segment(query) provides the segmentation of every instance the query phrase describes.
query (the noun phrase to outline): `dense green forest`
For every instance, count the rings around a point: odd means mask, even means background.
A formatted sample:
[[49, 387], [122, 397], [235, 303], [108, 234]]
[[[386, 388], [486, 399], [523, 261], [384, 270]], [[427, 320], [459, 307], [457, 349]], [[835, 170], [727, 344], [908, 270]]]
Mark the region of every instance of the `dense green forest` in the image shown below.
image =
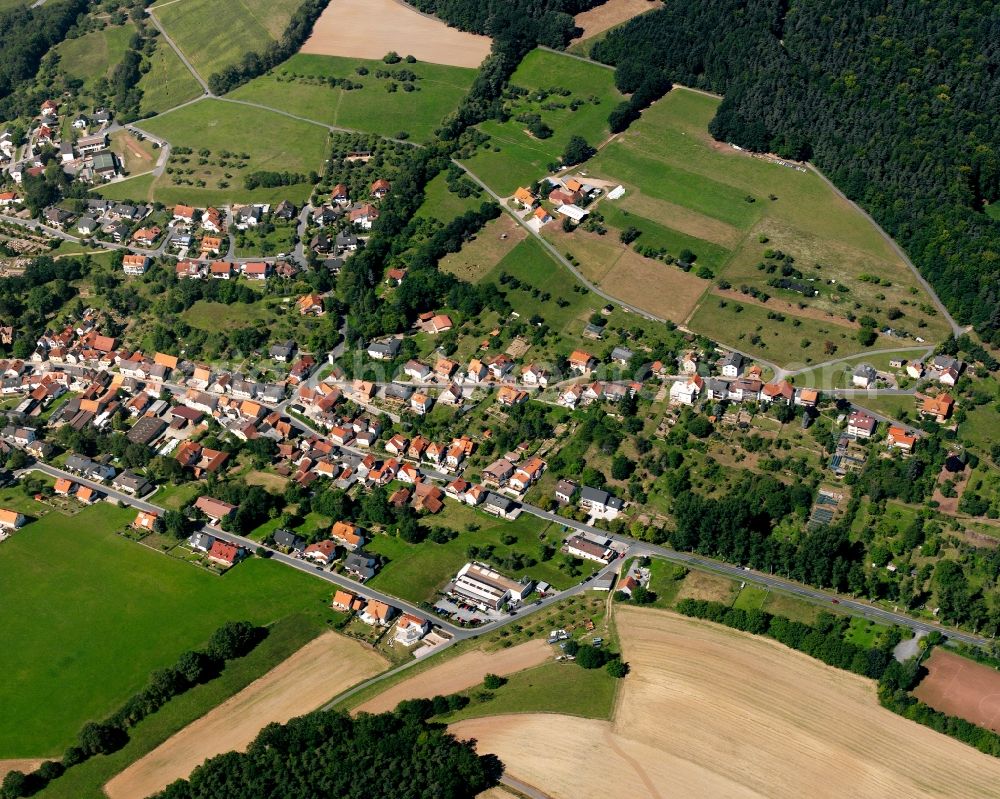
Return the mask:
[[159, 799], [196, 799], [225, 796], [229, 799], [274, 799], [324, 796], [342, 799], [368, 799], [375, 796], [396, 799], [470, 799], [497, 783], [503, 766], [492, 756], [478, 756], [470, 742], [459, 741], [442, 726], [426, 724], [427, 703], [402, 703], [395, 713], [376, 715], [363, 714], [354, 719], [344, 713], [318, 712], [292, 720], [286, 725], [271, 724], [264, 728], [245, 753], [227, 753], [211, 759], [194, 771], [189, 780], [179, 780], [155, 796]]
[[47, 51], [63, 39], [78, 17], [88, 6], [87, 0], [53, 0], [36, 8], [18, 7], [0, 13], [0, 120], [9, 120], [21, 115], [38, 113], [35, 98], [20, 96], [16, 91], [34, 78], [41, 60]]
[[1000, 5], [969, 0], [940, 3], [915, 3], [872, 0], [709, 0], [700, 3], [670, 4], [616, 29], [593, 48], [592, 57], [617, 66], [618, 87], [627, 92], [641, 86], [651, 72], [661, 71], [678, 82], [723, 93], [726, 97], [710, 127], [714, 136], [752, 149], [812, 160], [850, 197], [860, 203], [902, 244], [960, 322], [974, 324], [987, 340], [1000, 344], [1000, 223], [983, 213], [986, 204], [1000, 199], [1000, 66]]

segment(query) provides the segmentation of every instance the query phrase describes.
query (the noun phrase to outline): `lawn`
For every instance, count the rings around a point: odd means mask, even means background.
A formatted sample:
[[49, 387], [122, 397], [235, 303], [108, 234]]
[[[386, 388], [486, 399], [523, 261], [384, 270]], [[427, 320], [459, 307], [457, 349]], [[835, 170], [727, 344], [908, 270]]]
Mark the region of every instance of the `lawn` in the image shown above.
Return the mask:
[[[259, 103], [331, 125], [394, 137], [403, 131], [416, 141], [427, 141], [444, 118], [457, 107], [467, 92], [476, 74], [476, 70], [420, 62], [389, 65], [380, 60], [370, 60], [298, 53], [270, 72], [235, 90], [230, 97]], [[330, 79], [347, 79], [351, 88], [330, 85]], [[414, 87], [410, 92], [403, 89], [408, 85]], [[400, 80], [411, 75], [414, 80]]]
[[149, 60], [150, 68], [140, 79], [139, 86], [143, 92], [140, 104], [140, 113], [144, 116], [165, 111], [202, 94], [202, 88], [189, 70], [183, 64], [173, 49], [160, 37], [153, 53]]
[[[604, 668], [587, 670], [573, 663], [553, 661], [509, 675], [506, 684], [493, 691], [484, 691], [482, 685], [462, 693], [470, 697], [470, 704], [460, 711], [440, 717], [441, 722], [452, 723], [463, 719], [514, 713], [556, 713], [588, 718], [611, 719], [620, 680], [610, 676]], [[559, 650], [553, 647], [553, 657]]]
[[[565, 556], [559, 553], [546, 562], [539, 559], [542, 543], [561, 544], [561, 536], [558, 528], [527, 514], [512, 522], [497, 519], [464, 505], [449, 501], [442, 513], [425, 521], [426, 526], [446, 528], [459, 534], [443, 545], [428, 540], [417, 544], [409, 544], [395, 537], [377, 534], [367, 548], [372, 552], [387, 557], [389, 562], [371, 582], [373, 587], [416, 603], [432, 601], [437, 593], [469, 558], [467, 552], [470, 545], [481, 547], [494, 545], [496, 558], [503, 559], [509, 552], [517, 552], [540, 561], [532, 567], [505, 574], [516, 580], [525, 575], [564, 588], [595, 570], [595, 564], [584, 562], [581, 577], [571, 578], [558, 568]], [[511, 544], [501, 543], [505, 536], [514, 536]]]
[[54, 49], [60, 59], [60, 66], [69, 76], [83, 80], [85, 89], [92, 89], [98, 80], [108, 77], [117, 65], [121, 62], [132, 36], [136, 31], [134, 25], [130, 22], [120, 26], [111, 26], [85, 34], [79, 37], [64, 40]]
[[[860, 364], [867, 364], [879, 371], [895, 374], [897, 381], [903, 387], [914, 382], [906, 374], [905, 368], [890, 368], [890, 361], [896, 358], [906, 361], [921, 360], [927, 348], [891, 350], [857, 356], [821, 369], [815, 369], [795, 375], [793, 381], [798, 386], [814, 387], [824, 389], [849, 388], [853, 386], [852, 375], [854, 368]], [[910, 402], [908, 398], [897, 398], [897, 400], [904, 399]]]
[[300, 0], [247, 0], [180, 0], [156, 6], [151, 9], [166, 31], [199, 73], [206, 80], [214, 73], [239, 62], [247, 51], [263, 51], [270, 42], [279, 40], [293, 14], [300, 4]]
[[96, 188], [95, 192], [106, 199], [117, 200], [129, 200], [144, 201], [152, 199], [152, 190], [155, 177], [151, 174], [140, 175], [132, 179], [117, 182]]
[[174, 698], [154, 714], [129, 731], [129, 742], [120, 750], [108, 756], [94, 758], [73, 768], [38, 795], [46, 799], [105, 799], [102, 787], [110, 778], [179, 731], [284, 661], [326, 628], [316, 617], [304, 614], [295, 614], [279, 620], [270, 627], [268, 637], [246, 657], [230, 662], [218, 678]]
[[[607, 117], [613, 108], [625, 98], [615, 88], [613, 71], [556, 53], [536, 49], [527, 55], [511, 78], [510, 85], [529, 90], [528, 94], [510, 101], [511, 118], [506, 122], [491, 120], [479, 124], [479, 130], [490, 137], [490, 142], [465, 162], [467, 166], [489, 186], [503, 196], [510, 196], [518, 186], [529, 185], [549, 172], [548, 165], [559, 160], [567, 142], [574, 135], [582, 136], [594, 148], [609, 136]], [[528, 133], [525, 122], [515, 119], [522, 114], [536, 114], [554, 131], [550, 137], [541, 139]], [[546, 92], [544, 100], [538, 92]], [[575, 111], [570, 106], [577, 103]]]
[[183, 313], [184, 320], [193, 327], [217, 333], [235, 328], [268, 323], [273, 320], [273, 314], [263, 303], [227, 305], [212, 301], [200, 300]]
[[[286, 171], [306, 175], [311, 171], [320, 170], [326, 157], [327, 132], [323, 128], [269, 111], [215, 99], [206, 99], [142, 122], [141, 128], [169, 141], [174, 148], [166, 168], [174, 173], [165, 173], [154, 182], [153, 192], [156, 199], [168, 205], [183, 201], [197, 205], [218, 204], [237, 200], [272, 202], [284, 197], [299, 202], [309, 194], [310, 184], [305, 182], [279, 188], [245, 190], [244, 177], [256, 171]], [[192, 154], [178, 154], [177, 147], [191, 148]]]
[[745, 585], [740, 591], [732, 605], [735, 608], [749, 611], [754, 610], [760, 610], [763, 606], [768, 596], [768, 590], [764, 588], [752, 585]]
[[290, 253], [294, 248], [294, 238], [296, 234], [297, 226], [295, 222], [273, 224], [273, 230], [265, 235], [260, 229], [249, 228], [245, 231], [235, 231], [236, 257], [240, 258], [258, 256], [273, 256], [282, 252]]
[[326, 585], [272, 562], [252, 559], [222, 578], [152, 551], [113, 533], [132, 521], [136, 512], [100, 503], [70, 518], [54, 512], [31, 524], [0, 545], [0, 568], [4, 575], [4, 601], [0, 607], [0, 621], [6, 645], [0, 655], [0, 670], [6, 676], [0, 686], [0, 757], [59, 756], [85, 721], [106, 715], [146, 682], [151, 671], [170, 665], [183, 650], [202, 645], [214, 629], [227, 620], [244, 618], [259, 624], [270, 623], [296, 612], [311, 610], [323, 613], [329, 592]]
[[[720, 277], [734, 286], [749, 285], [772, 295], [768, 306], [806, 318], [819, 313], [871, 315], [881, 324], [888, 322], [887, 311], [894, 306], [903, 313], [891, 326], [932, 342], [947, 332], [915, 277], [874, 226], [847, 202], [835, 194], [818, 175], [742, 153], [711, 139], [706, 129], [719, 104], [717, 99], [678, 87], [652, 106], [625, 133], [614, 140], [585, 165], [589, 175], [623, 184], [627, 193], [618, 201], [601, 200], [596, 206], [613, 228], [628, 222], [643, 231], [637, 242], [661, 246], [676, 256], [678, 247], [686, 246]], [[769, 249], [793, 256], [795, 279], [809, 281], [818, 294], [812, 297], [770, 285], [775, 269], [761, 266]], [[697, 314], [691, 324], [697, 332], [714, 335], [697, 324], [703, 321]]]

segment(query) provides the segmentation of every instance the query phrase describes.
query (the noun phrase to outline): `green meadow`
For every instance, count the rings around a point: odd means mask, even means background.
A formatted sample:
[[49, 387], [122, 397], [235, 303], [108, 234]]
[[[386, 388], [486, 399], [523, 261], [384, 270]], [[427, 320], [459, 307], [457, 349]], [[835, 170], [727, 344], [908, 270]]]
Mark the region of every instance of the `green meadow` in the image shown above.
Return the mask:
[[[609, 136], [607, 117], [613, 108], [624, 99], [615, 87], [613, 70], [548, 51], [534, 50], [526, 56], [510, 80], [512, 86], [527, 90], [527, 94], [508, 100], [510, 118], [506, 123], [491, 119], [480, 124], [477, 129], [490, 137], [490, 141], [464, 162], [475, 174], [500, 195], [509, 197], [518, 186], [531, 184], [548, 173], [548, 164], [558, 162], [568, 140], [575, 135], [582, 136], [594, 148]], [[528, 132], [526, 123], [515, 118], [523, 114], [536, 114], [554, 131], [549, 138], [540, 139]], [[540, 99], [539, 92], [545, 92], [545, 99]], [[579, 103], [575, 110], [570, 106]]]
[[99, 503], [70, 518], [54, 511], [31, 523], [0, 545], [0, 571], [4, 576], [0, 619], [5, 645], [0, 652], [0, 707], [0, 757], [59, 757], [86, 721], [103, 717], [146, 683], [151, 671], [171, 665], [182, 651], [203, 645], [214, 630], [225, 621], [243, 619], [264, 625], [301, 611], [323, 612], [330, 591], [326, 584], [272, 562], [252, 558], [221, 578], [183, 561], [166, 556], [115, 534], [133, 521], [136, 511]]
[[203, 78], [207, 80], [213, 73], [239, 62], [247, 51], [262, 51], [270, 42], [279, 40], [292, 16], [300, 4], [298, 0], [179, 0], [152, 7], [152, 11], [173, 40]]
[[59, 56], [60, 66], [69, 76], [83, 80], [85, 88], [90, 89], [99, 79], [108, 77], [122, 59], [128, 46], [129, 41], [136, 30], [131, 22], [120, 26], [111, 26], [85, 34], [79, 37], [64, 40], [54, 50]]
[[[259, 103], [331, 125], [393, 137], [403, 132], [416, 141], [428, 141], [442, 120], [459, 105], [472, 83], [477, 70], [417, 62], [388, 65], [381, 61], [299, 53], [268, 73], [235, 90], [230, 97]], [[415, 80], [402, 80], [380, 73], [405, 72], [415, 75]], [[354, 89], [329, 85], [330, 78], [349, 80]], [[411, 91], [404, 90], [407, 85], [413, 87]]]
[[201, 86], [169, 45], [160, 37], [149, 61], [150, 69], [140, 79], [139, 85], [143, 93], [140, 105], [140, 111], [142, 115], [161, 113], [182, 103], [199, 96], [202, 92]]

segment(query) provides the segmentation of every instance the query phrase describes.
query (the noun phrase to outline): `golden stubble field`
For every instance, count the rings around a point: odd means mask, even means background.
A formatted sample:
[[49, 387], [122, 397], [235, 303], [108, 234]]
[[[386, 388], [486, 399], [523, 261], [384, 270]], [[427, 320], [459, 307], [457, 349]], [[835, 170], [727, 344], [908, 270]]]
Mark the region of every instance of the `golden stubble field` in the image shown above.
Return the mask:
[[555, 799], [606, 799], [610, 797], [789, 797], [1000, 797], [1000, 761], [879, 707], [872, 681], [832, 668], [768, 640], [662, 611], [621, 608], [616, 613], [625, 658], [631, 665], [613, 723], [534, 713], [462, 721], [451, 728], [458, 736], [478, 739], [480, 751], [497, 753], [510, 774], [537, 787]]
[[355, 641], [333, 632], [325, 632], [278, 666], [234, 696], [179, 732], [109, 781], [104, 788], [110, 799], [136, 799], [150, 795], [177, 779], [187, 777], [193, 769], [209, 758], [227, 751], [245, 749], [265, 725], [274, 722], [283, 723], [294, 717], [310, 712], [345, 689], [382, 671], [388, 665], [381, 655]]
[[460, 67], [478, 67], [490, 52], [491, 40], [487, 37], [464, 32], [447, 26], [443, 21], [424, 15], [396, 0], [332, 0], [315, 23], [312, 33], [301, 49], [304, 53], [378, 60], [392, 50], [402, 56], [412, 55], [420, 61]]

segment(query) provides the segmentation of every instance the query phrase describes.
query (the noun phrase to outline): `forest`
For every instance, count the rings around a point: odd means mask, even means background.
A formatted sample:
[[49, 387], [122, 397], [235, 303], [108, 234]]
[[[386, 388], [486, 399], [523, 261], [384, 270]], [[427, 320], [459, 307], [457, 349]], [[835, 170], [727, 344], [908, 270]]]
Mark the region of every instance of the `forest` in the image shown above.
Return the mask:
[[46, 98], [34, 98], [23, 96], [15, 90], [28, 84], [34, 78], [42, 58], [49, 49], [62, 40], [79, 15], [87, 8], [87, 0], [52, 0], [44, 5], [30, 8], [23, 6], [0, 12], [0, 121], [13, 119], [18, 116], [37, 113], [37, 103]]
[[376, 715], [362, 714], [355, 719], [344, 713], [318, 712], [294, 719], [285, 725], [269, 724], [243, 754], [232, 752], [212, 758], [193, 772], [189, 780], [177, 780], [153, 799], [196, 799], [225, 796], [229, 799], [276, 799], [321, 796], [355, 799], [390, 797], [397, 799], [469, 799], [497, 784], [503, 767], [493, 755], [478, 756], [471, 742], [457, 740], [443, 725], [429, 725], [425, 719], [434, 712], [432, 703], [402, 703], [395, 713]]
[[973, 324], [988, 342], [1000, 343], [1000, 223], [983, 212], [988, 203], [1000, 201], [1000, 134], [995, 123], [1000, 113], [1000, 5], [963, 0], [946, 3], [893, 3], [883, 0], [710, 0], [702, 3], [672, 4], [634, 19], [593, 46], [592, 57], [617, 67], [616, 80], [621, 91], [632, 92], [657, 71], [680, 83], [726, 95], [709, 129], [717, 139], [791, 158], [811, 160], [849, 197], [858, 202], [902, 245], [961, 324]]

